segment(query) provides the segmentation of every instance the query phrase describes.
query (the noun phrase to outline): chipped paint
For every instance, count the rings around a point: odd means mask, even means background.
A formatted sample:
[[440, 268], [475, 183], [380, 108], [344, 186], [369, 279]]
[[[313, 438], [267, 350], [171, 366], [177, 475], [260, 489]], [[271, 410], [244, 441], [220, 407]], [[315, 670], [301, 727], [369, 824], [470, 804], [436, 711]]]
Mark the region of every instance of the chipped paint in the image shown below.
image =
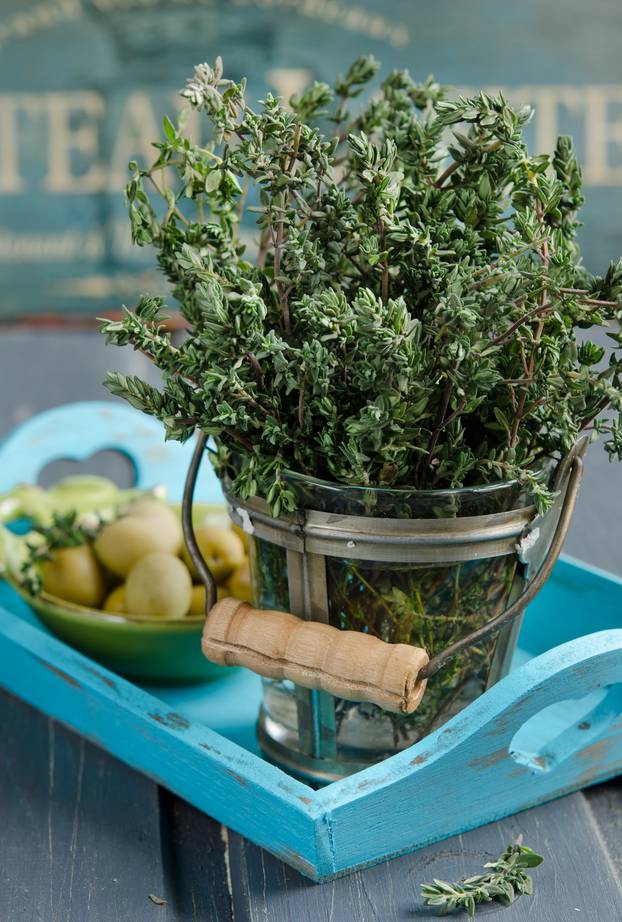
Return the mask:
[[441, 734], [443, 736], [450, 736], [460, 731], [460, 724], [451, 725], [446, 727], [442, 729]]
[[239, 784], [243, 787], [248, 787], [248, 779], [244, 777], [240, 774], [232, 769], [227, 768], [225, 770], [228, 775]]
[[590, 665], [583, 663], [581, 663], [576, 665], [573, 669], [574, 674], [578, 677], [582, 678], [590, 673]]
[[616, 765], [607, 764], [591, 766], [577, 777], [573, 790], [587, 787], [607, 780], [618, 775], [622, 772], [622, 760]]
[[220, 829], [220, 834], [224, 847], [224, 859], [226, 875], [227, 888], [231, 904], [232, 912], [233, 910], [233, 899], [234, 899], [232, 878], [230, 857], [229, 832], [227, 826], [221, 824]]
[[508, 749], [504, 746], [497, 750], [474, 758], [468, 762], [468, 766], [477, 770], [487, 769], [505, 760], [508, 755]]
[[293, 796], [297, 796], [296, 791], [292, 786], [280, 781], [278, 784], [278, 788], [283, 791], [287, 794]]
[[529, 772], [529, 770], [526, 765], [522, 765], [518, 764], [513, 770], [509, 772], [508, 777], [513, 778], [522, 776]]
[[95, 668], [87, 665], [86, 670], [87, 671], [99, 679], [112, 689], [116, 689], [116, 682], [111, 678], [103, 674]]
[[286, 848], [281, 851], [274, 851], [273, 853], [282, 860], [289, 864], [307, 876], [314, 880], [318, 880], [318, 870], [311, 862], [306, 859], [296, 850], [290, 848]]
[[505, 736], [510, 728], [516, 724], [517, 715], [524, 711], [527, 701], [524, 697], [521, 697], [496, 718], [492, 725], [485, 735], [486, 737]]
[[582, 759], [588, 761], [596, 761], [600, 762], [607, 754], [609, 750], [615, 742], [614, 738], [610, 737], [604, 737], [583, 749], [578, 752], [577, 756]]
[[204, 742], [199, 743], [199, 747], [218, 756], [222, 755], [221, 751], [212, 745]]
[[78, 681], [75, 678], [59, 668], [43, 660], [40, 660], [41, 664], [48, 670], [54, 674], [63, 681], [74, 688], [81, 689], [82, 687]]
[[365, 790], [377, 786], [377, 781], [374, 779], [365, 779], [357, 784], [357, 791]]
[[153, 712], [148, 715], [151, 719], [173, 730], [187, 730], [190, 726], [190, 722], [180, 714], [174, 712], [170, 712], [163, 714], [157, 712]]

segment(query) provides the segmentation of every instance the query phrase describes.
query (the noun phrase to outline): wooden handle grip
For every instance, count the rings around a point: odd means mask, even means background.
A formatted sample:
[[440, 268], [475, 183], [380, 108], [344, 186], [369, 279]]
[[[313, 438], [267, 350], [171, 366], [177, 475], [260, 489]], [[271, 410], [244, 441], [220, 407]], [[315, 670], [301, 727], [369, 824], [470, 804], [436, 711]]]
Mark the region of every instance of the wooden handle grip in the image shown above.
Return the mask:
[[215, 664], [243, 666], [265, 677], [273, 679], [287, 679], [303, 687], [323, 690], [346, 700], [371, 702], [390, 712], [409, 714], [418, 708], [427, 682], [418, 678], [419, 672], [428, 661], [426, 650], [404, 644], [390, 644], [370, 635], [354, 631], [343, 631], [324, 623], [303, 620], [289, 613], [254, 609], [248, 604], [232, 598], [225, 598], [216, 603], [208, 614], [203, 632], [202, 649], [205, 656]]

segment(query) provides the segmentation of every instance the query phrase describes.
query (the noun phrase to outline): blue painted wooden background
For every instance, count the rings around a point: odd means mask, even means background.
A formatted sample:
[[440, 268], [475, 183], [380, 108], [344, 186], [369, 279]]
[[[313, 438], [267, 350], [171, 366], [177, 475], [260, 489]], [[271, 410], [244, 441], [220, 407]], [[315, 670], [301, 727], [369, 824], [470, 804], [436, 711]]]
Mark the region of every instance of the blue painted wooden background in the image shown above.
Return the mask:
[[583, 245], [587, 264], [596, 271], [622, 252], [622, 57], [619, 52], [622, 29], [622, 5], [616, 0], [523, 0], [519, 5], [478, 0], [468, 2], [413, 0], [0, 0], [0, 318], [51, 311], [93, 314], [133, 301], [139, 290], [158, 291], [163, 286], [148, 253], [130, 248], [122, 194], [128, 159], [149, 155], [149, 141], [159, 134], [162, 113], [175, 111], [177, 92], [196, 63], [222, 54], [230, 76], [248, 75], [250, 98], [258, 98], [268, 89], [288, 95], [313, 78], [329, 80], [359, 53], [373, 52], [386, 68], [405, 66], [422, 78], [432, 71], [442, 81], [466, 88], [505, 88], [517, 101], [534, 103], [538, 110], [530, 132], [535, 149], [550, 149], [557, 131], [574, 133], [585, 168], [588, 203], [584, 211]]

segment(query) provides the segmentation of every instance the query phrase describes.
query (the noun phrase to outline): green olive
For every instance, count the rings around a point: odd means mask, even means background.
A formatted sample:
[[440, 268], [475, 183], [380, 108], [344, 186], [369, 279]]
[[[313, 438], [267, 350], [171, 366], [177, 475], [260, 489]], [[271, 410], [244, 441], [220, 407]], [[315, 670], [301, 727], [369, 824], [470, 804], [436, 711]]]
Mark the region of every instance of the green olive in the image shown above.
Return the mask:
[[103, 573], [91, 546], [85, 544], [77, 547], [59, 549], [53, 553], [53, 558], [43, 564], [42, 571], [43, 589], [48, 593], [62, 600], [91, 608], [99, 608], [105, 595], [106, 585]]
[[167, 503], [152, 496], [145, 496], [134, 500], [127, 508], [124, 514], [128, 516], [151, 519], [159, 522], [158, 527], [170, 537], [171, 545], [176, 547], [174, 553], [179, 554], [183, 543], [183, 535], [180, 517]]
[[189, 607], [188, 615], [193, 616], [201, 616], [205, 614], [205, 589], [203, 585], [196, 585], [192, 587], [190, 609]]
[[141, 558], [133, 567], [128, 576], [125, 588], [125, 599], [128, 613], [132, 614], [168, 618], [183, 618], [190, 609], [192, 592], [192, 581], [187, 568], [179, 558], [163, 552], [153, 552]]
[[[230, 528], [211, 524], [205, 523], [196, 527], [195, 534], [198, 546], [205, 561], [217, 583], [223, 582], [245, 561], [244, 547], [240, 538]], [[195, 580], [198, 579], [198, 574], [185, 546], [181, 554]]]
[[241, 566], [237, 568], [227, 581], [226, 585], [232, 597], [251, 603], [253, 598], [249, 562], [245, 561]]
[[114, 482], [106, 478], [93, 475], [74, 475], [64, 478], [48, 490], [48, 496], [53, 508], [62, 510], [75, 509], [96, 509], [115, 504], [118, 499], [119, 489]]
[[167, 523], [158, 517], [128, 515], [115, 520], [102, 528], [94, 543], [94, 549], [100, 561], [114, 574], [125, 577], [136, 562], [146, 555], [155, 552], [162, 552], [177, 556], [180, 548], [180, 537], [177, 529], [168, 527]]
[[103, 606], [104, 611], [112, 613], [126, 613], [125, 590], [125, 586], [122, 584], [113, 589], [107, 597]]
[[237, 524], [232, 524], [231, 527], [234, 532], [238, 535], [242, 542], [244, 547], [245, 553], [248, 554], [250, 549], [250, 535], [246, 532]]
[[[192, 592], [190, 608], [188, 612], [190, 616], [205, 616], [205, 587], [201, 584], [192, 586]], [[217, 586], [217, 601], [230, 595], [228, 584], [222, 584]]]

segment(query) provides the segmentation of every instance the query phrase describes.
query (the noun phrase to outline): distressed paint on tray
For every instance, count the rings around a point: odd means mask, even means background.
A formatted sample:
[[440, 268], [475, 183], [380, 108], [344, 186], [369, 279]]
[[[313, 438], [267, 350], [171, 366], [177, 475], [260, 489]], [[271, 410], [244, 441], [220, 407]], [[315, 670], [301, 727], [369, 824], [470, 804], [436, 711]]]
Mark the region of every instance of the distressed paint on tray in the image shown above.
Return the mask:
[[[184, 713], [184, 689], [174, 690], [176, 706], [112, 674], [15, 613], [9, 590], [4, 591], [0, 605], [0, 684], [64, 723], [314, 879], [327, 879], [427, 844], [610, 777], [622, 770], [622, 677], [622, 630], [615, 628], [622, 599], [622, 580], [564, 560], [526, 618], [520, 642], [524, 659], [537, 654], [432, 735], [396, 757], [316, 792]], [[3, 479], [19, 479], [57, 457], [83, 457], [121, 442], [130, 454], [148, 454], [162, 435], [158, 424], [123, 406], [87, 404], [63, 407], [30, 421], [0, 446], [0, 467]], [[164, 473], [172, 490], [181, 489], [188, 448], [170, 444], [165, 467], [136, 463], [140, 478]], [[595, 700], [562, 707], [556, 724], [533, 718], [543, 709], [567, 699], [583, 699], [591, 693]], [[516, 733], [530, 719], [534, 744], [519, 735], [524, 752], [516, 760], [508, 752]], [[18, 465], [25, 445], [30, 452], [27, 464]], [[543, 730], [543, 721], [556, 736], [551, 742]], [[582, 719], [572, 720], [577, 707]], [[231, 700], [232, 720], [237, 705]]]

